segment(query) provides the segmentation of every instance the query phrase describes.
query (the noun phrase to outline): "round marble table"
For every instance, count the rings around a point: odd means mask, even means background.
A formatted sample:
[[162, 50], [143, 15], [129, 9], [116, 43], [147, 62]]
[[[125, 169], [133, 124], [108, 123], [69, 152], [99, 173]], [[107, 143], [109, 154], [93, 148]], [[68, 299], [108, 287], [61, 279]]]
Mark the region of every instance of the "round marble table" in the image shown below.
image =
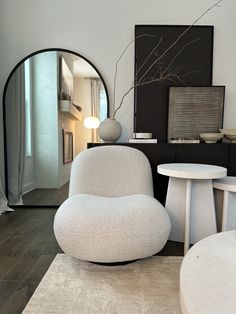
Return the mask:
[[222, 232], [208, 237], [200, 241], [191, 248], [185, 256], [182, 263], [180, 273], [180, 297], [181, 309], [183, 314], [231, 314], [236, 313], [236, 299], [235, 295], [236, 287], [236, 230], [232, 231]]
[[171, 223], [171, 231], [169, 239], [174, 241], [185, 242], [184, 251], [187, 252], [190, 243], [195, 243], [204, 238], [217, 232], [214, 199], [212, 183], [212, 179], [224, 177], [227, 175], [227, 168], [211, 165], [187, 163], [174, 163], [172, 164], [164, 164], [158, 165], [157, 170], [159, 174], [170, 176], [169, 181], [165, 207], [169, 215]]
[[236, 177], [230, 176], [229, 176], [222, 178], [214, 180], [213, 181], [213, 186], [214, 190], [215, 198], [216, 209], [218, 214], [218, 221], [220, 221], [219, 226], [220, 224], [220, 231], [226, 231], [236, 229]]

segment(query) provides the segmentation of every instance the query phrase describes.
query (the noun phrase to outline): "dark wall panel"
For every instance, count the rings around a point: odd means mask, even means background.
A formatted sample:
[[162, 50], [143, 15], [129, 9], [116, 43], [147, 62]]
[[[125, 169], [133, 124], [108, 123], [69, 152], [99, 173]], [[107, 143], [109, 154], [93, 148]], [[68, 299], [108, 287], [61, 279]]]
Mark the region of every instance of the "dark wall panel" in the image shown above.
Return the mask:
[[232, 176], [236, 176], [236, 144], [232, 144], [231, 146], [230, 144], [229, 155], [229, 162], [228, 175]]
[[199, 163], [215, 165], [222, 166], [227, 168], [228, 167], [228, 163], [229, 145], [221, 144], [185, 144], [181, 145], [176, 145], [176, 162], [184, 162]]
[[[134, 92], [135, 112], [135, 132], [149, 132], [153, 133], [153, 138], [157, 138], [161, 142], [166, 142], [167, 137], [168, 119], [168, 90], [169, 86], [210, 86], [212, 83], [212, 65], [213, 43], [213, 26], [193, 26], [161, 59], [145, 76], [145, 81], [155, 80], [159, 75], [160, 70], [168, 69], [164, 74], [169, 78], [159, 81], [137, 87]], [[135, 40], [135, 76], [138, 82], [151, 64], [169, 47], [173, 44], [176, 40], [188, 27], [183, 25], [136, 25], [135, 30], [135, 37], [139, 36], [143, 34], [148, 34], [155, 37], [141, 37]], [[140, 72], [139, 70], [147, 57], [157, 44], [162, 39], [159, 45], [145, 64]]]

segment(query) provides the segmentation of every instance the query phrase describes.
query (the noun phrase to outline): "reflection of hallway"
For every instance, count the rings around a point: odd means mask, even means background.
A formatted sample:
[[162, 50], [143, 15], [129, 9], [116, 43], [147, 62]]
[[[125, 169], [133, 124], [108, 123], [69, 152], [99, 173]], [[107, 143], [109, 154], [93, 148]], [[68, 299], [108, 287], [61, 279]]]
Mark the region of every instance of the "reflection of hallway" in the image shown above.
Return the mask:
[[26, 205], [40, 205], [38, 206], [45, 205], [49, 206], [54, 205], [60, 205], [68, 196], [69, 183], [67, 183], [58, 189], [35, 189], [24, 195], [23, 196], [23, 204]]

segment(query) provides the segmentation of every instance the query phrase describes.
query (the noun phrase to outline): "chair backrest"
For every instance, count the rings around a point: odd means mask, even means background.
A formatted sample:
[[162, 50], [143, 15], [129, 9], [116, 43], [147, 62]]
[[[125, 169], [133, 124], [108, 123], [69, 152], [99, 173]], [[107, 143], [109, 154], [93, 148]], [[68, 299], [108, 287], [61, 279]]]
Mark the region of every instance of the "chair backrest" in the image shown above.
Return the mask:
[[76, 194], [81, 193], [92, 194], [101, 196], [114, 197], [125, 196], [133, 194], [144, 194], [153, 195], [153, 186], [151, 168], [147, 157], [140, 151], [136, 149], [124, 146], [116, 145], [109, 145], [92, 148], [83, 151], [77, 155], [72, 164], [69, 191], [69, 197]]

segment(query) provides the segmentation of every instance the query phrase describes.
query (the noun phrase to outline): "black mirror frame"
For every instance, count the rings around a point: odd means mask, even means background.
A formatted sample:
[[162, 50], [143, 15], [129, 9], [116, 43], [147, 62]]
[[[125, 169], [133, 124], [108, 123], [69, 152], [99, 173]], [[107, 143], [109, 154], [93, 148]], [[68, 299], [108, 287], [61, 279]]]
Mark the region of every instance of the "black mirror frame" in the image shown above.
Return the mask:
[[[66, 49], [62, 48], [47, 48], [39, 50], [38, 50], [30, 54], [25, 57], [19, 62], [17, 63], [10, 73], [4, 86], [2, 99], [3, 109], [3, 129], [4, 151], [4, 163], [5, 185], [5, 192], [7, 199], [8, 197], [8, 175], [7, 152], [6, 126], [6, 118], [5, 120], [6, 114], [6, 94], [9, 83], [13, 75], [18, 67], [22, 65], [25, 61], [31, 57], [40, 53], [52, 51], [56, 51], [68, 53], [75, 55], [83, 59], [87, 62], [93, 67], [100, 77], [104, 87], [107, 97], [107, 115], [109, 118], [109, 109], [110, 107], [108, 90], [104, 80], [101, 74], [93, 63], [87, 59], [87, 58], [80, 54], [71, 50]], [[46, 208], [48, 207], [53, 208], [57, 208], [61, 205], [8, 205], [11, 208]]]

